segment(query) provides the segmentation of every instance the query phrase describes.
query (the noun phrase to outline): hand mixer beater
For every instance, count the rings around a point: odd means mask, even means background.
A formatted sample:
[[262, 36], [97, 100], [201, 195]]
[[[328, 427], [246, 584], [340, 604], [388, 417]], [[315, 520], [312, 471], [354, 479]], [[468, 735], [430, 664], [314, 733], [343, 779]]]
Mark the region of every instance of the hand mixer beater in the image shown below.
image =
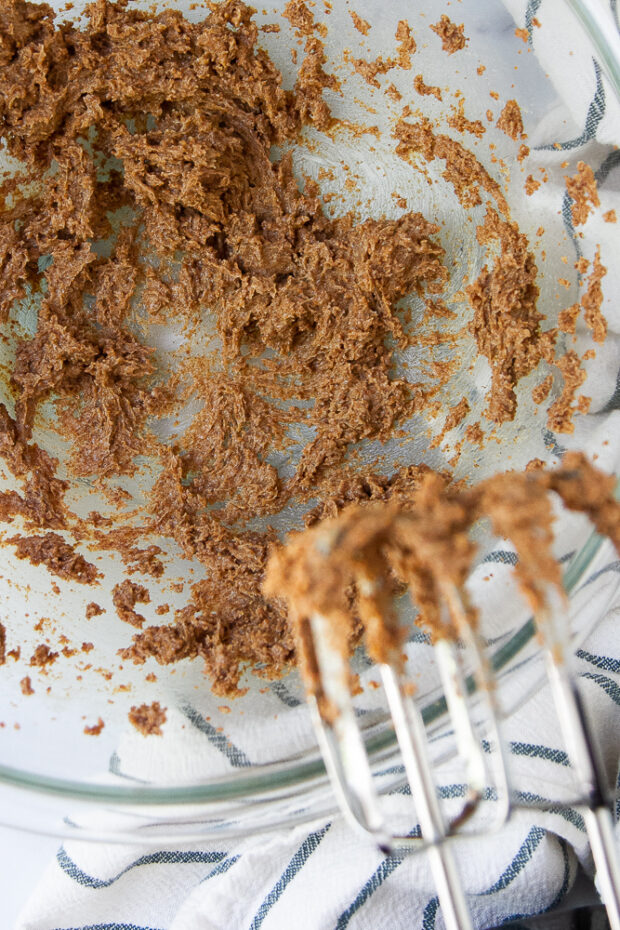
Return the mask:
[[[494, 681], [477, 623], [477, 612], [464, 586], [477, 552], [470, 530], [481, 519], [488, 519], [495, 534], [511, 540], [518, 558], [515, 570], [521, 592], [531, 605], [562, 733], [574, 775], [575, 802], [582, 810], [600, 886], [612, 930], [620, 930], [620, 874], [615, 846], [609, 787], [571, 669], [572, 652], [561, 570], [550, 549], [553, 543], [551, 492], [569, 509], [586, 513], [600, 534], [608, 535], [620, 550], [620, 506], [614, 498], [615, 479], [598, 471], [579, 453], [568, 453], [559, 470], [501, 474], [470, 488], [455, 487], [430, 471], [421, 482], [414, 499], [350, 505], [337, 516], [297, 534], [271, 557], [265, 587], [268, 594], [286, 599], [296, 634], [298, 657], [318, 741], [339, 805], [348, 819], [374, 839], [382, 851], [426, 849], [447, 929], [459, 930], [472, 926], [453, 853], [453, 842], [474, 815], [491, 783], [501, 824], [510, 814], [512, 800]], [[402, 647], [408, 633], [395, 608], [395, 597], [406, 588], [419, 612], [418, 623], [431, 633], [456, 745], [466, 771], [468, 788], [459, 814], [447, 819], [439, 799], [424, 724], [415, 702]], [[378, 667], [421, 829], [414, 835], [397, 835], [389, 829], [374, 781], [364, 739], [355, 714], [353, 698], [357, 683], [349, 664], [352, 648], [363, 633], [368, 656]], [[484, 740], [471, 714], [472, 694], [484, 707]]]

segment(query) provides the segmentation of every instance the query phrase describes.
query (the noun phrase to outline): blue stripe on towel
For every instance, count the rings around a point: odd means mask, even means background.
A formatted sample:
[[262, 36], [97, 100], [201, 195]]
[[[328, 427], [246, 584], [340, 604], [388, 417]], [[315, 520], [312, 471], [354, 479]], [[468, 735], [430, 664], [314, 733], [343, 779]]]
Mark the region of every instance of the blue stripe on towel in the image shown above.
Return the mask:
[[602, 80], [602, 69], [596, 60], [592, 58], [596, 79], [596, 86], [594, 95], [587, 112], [584, 129], [581, 135], [574, 139], [561, 142], [546, 144], [536, 147], [536, 151], [548, 150], [553, 151], [564, 151], [577, 148], [594, 139], [599, 126], [605, 114], [606, 107], [605, 92]]
[[121, 769], [122, 762], [117, 752], [113, 751], [110, 757], [108, 766], [109, 772], [117, 776], [136, 783], [143, 784], [149, 784], [148, 780], [129, 775], [123, 772]]
[[201, 884], [218, 875], [226, 873], [241, 857], [241, 855], [236, 855], [225, 859], [218, 863], [198, 884]]
[[585, 672], [579, 677], [594, 681], [613, 701], [616, 705], [620, 706], [620, 688], [616, 682], [604, 675]]
[[560, 444], [552, 431], [545, 427], [541, 431], [542, 438], [546, 449], [559, 458], [563, 456], [566, 451], [566, 448]]
[[[350, 921], [355, 914], [369, 899], [375, 892], [406, 858], [406, 852], [396, 853], [385, 858], [362, 887], [349, 907], [341, 913], [333, 930], [345, 930], [348, 926]], [[421, 836], [420, 826], [416, 825], [408, 834], [408, 836]]]
[[[456, 784], [440, 786], [438, 789], [438, 794], [441, 799], [452, 799], [465, 798], [470, 786], [464, 783], [462, 784]], [[495, 788], [486, 786], [483, 790], [482, 795], [482, 800], [487, 801], [497, 801], [497, 793]]]
[[344, 911], [340, 915], [334, 927], [334, 930], [345, 930], [354, 915], [368, 900], [383, 883], [396, 869], [402, 863], [404, 856], [394, 855], [385, 858], [363, 886], [350, 906]]
[[555, 837], [560, 846], [562, 852], [564, 867], [563, 879], [560, 888], [551, 902], [545, 909], [543, 913], [550, 911], [557, 907], [566, 896], [569, 889], [570, 881], [570, 861], [568, 853], [568, 847], [566, 841], [560, 837]]
[[422, 930], [434, 930], [436, 923], [436, 917], [439, 906], [439, 900], [437, 896], [428, 901], [423, 913]]
[[615, 391], [612, 396], [605, 406], [601, 409], [600, 413], [602, 414], [610, 412], [614, 410], [620, 409], [620, 369], [617, 376]]
[[225, 734], [221, 732], [201, 715], [195, 708], [186, 703], [181, 709], [186, 718], [191, 722], [194, 727], [204, 734], [212, 745], [225, 756], [234, 767], [246, 767], [251, 765], [251, 762], [245, 753], [231, 742]]
[[57, 853], [56, 859], [60, 867], [65, 874], [79, 884], [91, 888], [96, 889], [108, 887], [134, 868], [147, 865], [166, 865], [208, 863], [217, 863], [226, 857], [225, 852], [169, 851], [160, 851], [143, 856], [131, 863], [116, 875], [108, 879], [101, 879], [87, 874], [70, 858], [62, 845]]
[[620, 149], [617, 149], [608, 154], [599, 167], [594, 173], [595, 178], [598, 186], [603, 185], [612, 170], [620, 165]]
[[[464, 799], [469, 789], [469, 785], [462, 783], [442, 786], [437, 787], [437, 793], [440, 799], [445, 800]], [[493, 787], [485, 787], [483, 790], [481, 800], [486, 801], [497, 801], [497, 790]], [[409, 783], [408, 782], [391, 790], [389, 794], [411, 795], [411, 789]], [[420, 827], [417, 826], [407, 835], [412, 836], [421, 836]]]
[[425, 645], [430, 645], [432, 641], [429, 634], [419, 630], [417, 628], [413, 628], [413, 630], [407, 640], [408, 643], [415, 643]]
[[542, 745], [514, 741], [510, 743], [511, 752], [515, 755], [533, 758], [539, 758], [564, 766], [570, 766], [568, 755], [565, 751]]
[[[562, 882], [560, 888], [549, 905], [548, 905], [541, 911], [536, 913], [545, 914], [553, 910], [566, 896], [569, 889], [570, 881], [570, 860], [568, 854], [568, 847], [566, 843], [562, 838], [556, 837], [562, 849], [564, 865], [564, 870]], [[498, 922], [498, 926], [510, 925], [511, 930], [530, 930], [525, 924], [515, 923], [515, 921], [525, 920], [538, 915], [522, 913], [514, 913], [504, 917]]]
[[57, 928], [57, 930], [157, 930], [157, 928], [147, 927], [124, 923], [108, 923], [104, 924], [88, 925], [87, 926], [68, 928]]
[[[575, 232], [572, 212], [572, 208], [574, 201], [570, 194], [565, 190], [563, 196], [561, 208], [561, 213], [563, 220], [564, 226], [568, 236], [572, 242], [577, 259], [582, 258], [582, 250], [580, 242]], [[583, 275], [579, 269], [577, 275], [579, 285], [581, 285]]]
[[516, 553], [512, 551], [502, 550], [494, 550], [485, 556], [482, 561], [484, 563], [499, 563], [514, 566], [518, 564], [518, 557]]
[[541, 5], [542, 0], [528, 0], [528, 2], [525, 14], [525, 25], [528, 35], [528, 44], [532, 46], [533, 40], [533, 30], [534, 26], [533, 21]]
[[620, 661], [607, 656], [601, 656], [592, 654], [582, 649], [578, 649], [576, 653], [577, 657], [604, 671], [620, 674]]
[[303, 702], [298, 698], [290, 693], [282, 681], [277, 680], [270, 683], [270, 689], [274, 695], [275, 695], [287, 706], [292, 708], [300, 706]]
[[525, 805], [530, 805], [534, 804], [539, 806], [547, 813], [558, 815], [577, 829], [582, 833], [586, 832], [585, 824], [582, 815], [577, 811], [570, 807], [565, 807], [545, 797], [529, 792], [515, 792], [515, 799]]
[[608, 564], [593, 574], [584, 582], [583, 587], [590, 585], [603, 575], [609, 572], [620, 572], [620, 561], [617, 560]]
[[541, 841], [545, 837], [546, 832], [542, 827], [534, 826], [530, 830], [526, 838], [509, 865], [489, 889], [479, 894], [482, 896], [487, 896], [502, 890], [512, 883], [523, 870], [527, 864], [532, 858]]
[[308, 859], [316, 849], [331, 826], [330, 822], [326, 826], [309, 834], [291, 859], [286, 868], [272, 889], [262, 902], [250, 926], [250, 930], [259, 930], [268, 913], [281, 896], [287, 886], [301, 870]]
[[[581, 832], [585, 833], [585, 825], [581, 813], [570, 807], [565, 807], [549, 798], [530, 792], [518, 791], [514, 793], [514, 800], [525, 806], [535, 806], [547, 813], [557, 815], [561, 817]], [[438, 787], [438, 794], [441, 799], [456, 799], [465, 797], [468, 786], [462, 783], [449, 784]], [[487, 786], [483, 792], [482, 800], [486, 802], [497, 801], [497, 793], [495, 788]], [[409, 784], [405, 784], [389, 793], [410, 794]], [[419, 826], [416, 826], [409, 835], [416, 836], [421, 835]]]

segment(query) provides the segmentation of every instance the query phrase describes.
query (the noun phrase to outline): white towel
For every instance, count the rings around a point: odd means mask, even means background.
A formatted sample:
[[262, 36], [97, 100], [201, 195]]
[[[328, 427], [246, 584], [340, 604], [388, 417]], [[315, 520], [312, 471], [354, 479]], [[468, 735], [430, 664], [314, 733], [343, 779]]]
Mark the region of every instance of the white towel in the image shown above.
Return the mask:
[[[16, 930], [286, 930], [411, 930], [430, 930], [444, 926], [425, 856], [385, 857], [336, 819], [227, 843], [165, 844], [161, 848], [66, 842], [18, 919]], [[589, 872], [592, 867], [583, 821], [577, 809], [558, 807], [557, 800], [570, 795], [571, 774], [548, 688], [542, 689], [505, 722], [513, 784], [521, 802], [542, 805], [546, 810], [517, 810], [505, 828], [483, 839], [463, 840], [454, 847], [476, 928], [484, 928], [553, 909], [566, 897], [575, 879], [579, 862]], [[557, 121], [559, 147], [536, 148], [537, 140], [530, 138], [532, 164], [546, 166], [550, 181], [532, 201], [535, 208], [561, 210], [570, 228], [570, 202], [564, 194], [563, 176], [582, 158], [595, 168], [604, 208], [620, 210], [620, 152], [611, 146], [620, 140], [620, 111], [598, 63], [580, 35], [575, 40], [571, 57], [558, 42], [554, 22], [569, 15], [563, 0], [504, 0], [518, 27], [525, 27], [535, 51], [566, 105], [549, 118]], [[602, 223], [600, 212], [589, 220], [593, 233], [587, 240], [601, 242], [603, 262], [610, 268], [605, 283], [610, 334], [590, 370], [586, 393], [593, 397], [593, 417], [584, 418], [574, 444], [596, 448], [601, 466], [613, 467], [619, 432], [620, 394], [609, 389], [618, 370], [619, 306], [608, 296], [620, 294], [620, 264], [617, 260], [618, 227]], [[609, 778], [616, 779], [620, 738], [620, 608], [611, 609], [579, 650], [577, 662], [584, 698], [602, 744]], [[461, 776], [452, 762], [437, 769], [442, 796], [457, 805], [462, 795]], [[613, 558], [583, 585], [593, 595], [616, 582], [620, 563]], [[406, 828], [413, 830], [407, 794], [395, 791], [385, 802]], [[237, 751], [252, 761], [259, 751], [248, 732]], [[600, 1], [610, 29], [616, 29], [613, 0]], [[120, 762], [126, 770], [140, 771], [127, 746]], [[585, 609], [599, 609], [594, 595]], [[583, 246], [571, 231], [576, 250]], [[569, 68], [573, 80], [563, 80]], [[492, 816], [493, 799], [486, 806]], [[570, 169], [560, 168], [569, 159]]]
[[[429, 929], [443, 926], [432, 879], [424, 855], [384, 858], [337, 817], [333, 821], [231, 843], [169, 844], [159, 849], [69, 841], [62, 846], [17, 924], [18, 930], [220, 930], [345, 930]], [[517, 796], [525, 803], [547, 804], [547, 811], [517, 810], [502, 831], [483, 839], [462, 840], [454, 847], [476, 927], [496, 926], [506, 920], [543, 912], [557, 906], [572, 888], [579, 862], [591, 872], [589, 849], [580, 813], [572, 808], [562, 809], [555, 803], [570, 786], [571, 775], [547, 686], [507, 720], [504, 731], [511, 748], [511, 769]], [[614, 778], [620, 740], [620, 609], [616, 608], [602, 621], [578, 653], [578, 666], [587, 707], [605, 746], [608, 770]], [[456, 780], [453, 764], [438, 769], [442, 797], [462, 798], [462, 783]], [[416, 826], [407, 819], [408, 797], [396, 792], [386, 802], [410, 829]], [[617, 574], [620, 563], [612, 562], [608, 569]]]

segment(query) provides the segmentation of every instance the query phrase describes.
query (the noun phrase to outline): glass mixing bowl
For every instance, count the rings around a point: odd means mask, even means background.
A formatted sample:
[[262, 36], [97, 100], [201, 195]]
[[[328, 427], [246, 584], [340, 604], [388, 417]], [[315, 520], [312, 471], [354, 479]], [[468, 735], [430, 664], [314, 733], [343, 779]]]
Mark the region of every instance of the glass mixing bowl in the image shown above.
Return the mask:
[[[247, 674], [248, 694], [232, 701], [213, 696], [198, 661], [136, 668], [118, 659], [118, 649], [129, 644], [128, 627], [115, 617], [110, 591], [124, 573], [112, 556], [91, 556], [106, 576], [96, 593], [62, 581], [55, 590], [47, 571], [18, 560], [7, 546], [2, 551], [0, 609], [10, 649], [18, 645], [27, 658], [36, 644], [95, 641], [95, 650], [58, 661], [44, 673], [9, 658], [0, 671], [3, 725], [0, 729], [0, 821], [18, 827], [84, 838], [151, 841], [249, 834], [330, 813], [334, 801], [315, 742], [296, 671], [275, 682]], [[602, 30], [595, 5], [573, 2], [554, 23], [558, 52], [550, 61], [543, 36], [552, 4], [529, 4], [523, 21], [514, 21], [509, 10], [520, 3], [463, 0], [457, 5], [434, 0], [418, 5], [359, 0], [354, 5], [317, 3], [313, 13], [327, 24], [326, 51], [344, 92], [325, 92], [337, 118], [379, 127], [379, 134], [342, 133], [329, 137], [310, 130], [293, 150], [295, 171], [317, 178], [333, 212], [354, 207], [360, 216], [400, 215], [393, 193], [442, 227], [440, 236], [453, 271], [445, 297], [458, 311], [457, 329], [469, 310], [457, 297], [465, 281], [475, 277], [484, 259], [473, 224], [434, 162], [420, 171], [395, 156], [390, 129], [403, 104], [422, 109], [444, 132], [462, 138], [445, 124], [460, 91], [468, 118], [484, 121], [484, 138], [463, 140], [505, 188], [513, 216], [530, 240], [539, 265], [540, 307], [552, 326], [560, 309], [575, 301], [579, 283], [573, 264], [575, 254], [591, 254], [600, 241], [604, 260], [612, 251], [615, 228], [592, 221], [578, 236], [567, 217], [564, 174], [572, 174], [588, 139], [605, 209], [612, 195], [613, 168], [619, 163], [604, 121], [620, 84], [616, 37]], [[496, 430], [496, 441], [463, 449], [456, 475], [480, 477], [524, 465], [534, 457], [555, 463], [565, 447], [587, 449], [607, 471], [616, 471], [620, 458], [620, 434], [614, 409], [618, 321], [610, 317], [610, 335], [589, 369], [584, 392], [594, 397], [589, 414], [578, 417], [574, 436], [556, 437], [546, 427], [545, 409], [533, 404], [530, 391], [541, 375], [535, 373], [520, 383], [518, 417]], [[510, 546], [480, 535], [481, 556], [470, 583], [482, 606], [482, 629], [499, 683], [498, 696], [506, 714], [537, 689], [544, 674], [533, 623], [512, 582]], [[609, 543], [595, 536], [582, 516], [557, 514], [557, 555], [564, 560], [570, 603], [569, 620], [576, 645], [612, 602], [620, 577], [607, 569], [612, 559]], [[357, 451], [364, 462], [380, 459], [385, 471], [395, 459], [444, 467], [468, 424], [479, 418], [489, 380], [489, 368], [468, 335], [461, 344], [461, 365], [440, 399], [448, 406], [465, 395], [471, 401], [471, 416], [434, 448], [419, 423], [409, 424], [409, 434], [391, 445], [369, 444]], [[430, 644], [414, 627], [408, 647], [417, 693], [437, 761], [455, 752]], [[380, 693], [367, 686], [356, 702], [372, 765], [386, 791], [401, 779], [395, 741]], [[406, 17], [418, 44], [412, 71], [393, 71], [381, 81], [394, 83], [403, 97], [398, 104], [342, 64], [343, 52], [370, 59], [393, 52], [396, 24]], [[182, 607], [179, 578], [187, 585], [198, 579], [203, 568], [181, 558], [172, 543], [164, 542], [168, 559], [164, 578], [150, 583], [151, 603], [142, 609], [148, 622], [158, 622], [153, 609], [163, 602]], [[290, 53], [297, 40], [278, 5], [255, 16], [259, 23], [279, 22], [281, 32], [260, 32], [260, 39], [292, 87], [295, 72]], [[520, 102], [531, 155], [517, 162], [518, 146], [493, 126], [502, 106], [511, 97]], [[162, 737], [144, 737], [127, 723], [128, 708], [156, 700], [168, 710]], [[470, 43], [459, 55], [446, 55], [430, 26], [445, 12], [463, 22]], [[72, 503], [84, 512], [105, 505], [90, 481], [71, 481]], [[10, 338], [0, 345], [0, 398], [10, 410], [15, 404], [4, 373], [14, 351]], [[41, 421], [34, 438], [60, 459], [64, 450], [51, 422]], [[585, 130], [576, 121], [572, 98], [576, 87], [593, 97]], [[419, 377], [424, 361], [414, 349], [398, 358], [406, 376]], [[413, 93], [414, 74], [443, 89], [443, 100]], [[139, 508], [146, 489], [139, 479], [125, 484], [130, 508]], [[24, 300], [19, 324], [32, 332], [36, 323], [36, 306]], [[546, 179], [539, 199], [523, 192], [527, 173]], [[567, 66], [568, 55], [588, 49], [586, 72]], [[85, 605], [93, 598], [107, 609], [104, 615], [85, 620]], [[364, 684], [374, 672], [361, 652], [354, 661]], [[354, 28], [350, 8], [373, 25], [366, 37]], [[605, 294], [619, 293], [618, 270], [609, 266]], [[175, 4], [192, 20], [205, 14], [192, 3]], [[29, 673], [35, 694], [22, 697], [18, 681]], [[272, 521], [283, 533], [298, 515], [288, 513]], [[106, 726], [96, 738], [83, 732], [101, 716]], [[158, 349], [165, 355], [170, 334], [159, 335]], [[411, 299], [413, 326], [423, 304]], [[206, 308], [203, 332], [213, 339]], [[438, 433], [442, 415], [430, 424]], [[75, 1], [72, 17], [85, 5]]]

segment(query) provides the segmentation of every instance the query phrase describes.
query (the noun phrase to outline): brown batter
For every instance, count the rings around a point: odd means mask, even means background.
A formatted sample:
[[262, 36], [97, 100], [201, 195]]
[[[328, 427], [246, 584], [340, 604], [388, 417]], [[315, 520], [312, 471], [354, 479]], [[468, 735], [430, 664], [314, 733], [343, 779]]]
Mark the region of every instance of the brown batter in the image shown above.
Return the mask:
[[[243, 667], [261, 664], [265, 674], [277, 674], [294, 656], [294, 640], [283, 604], [265, 599], [261, 585], [274, 532], [246, 528], [249, 521], [276, 514], [288, 503], [309, 501], [309, 524], [355, 500], [404, 500], [416, 489], [424, 470], [402, 469], [390, 479], [349, 467], [348, 450], [364, 440], [387, 441], [402, 422], [432, 404], [434, 391], [393, 375], [394, 346], [436, 344], [438, 333], [406, 334], [397, 303], [409, 293], [424, 298], [428, 317], [451, 315], [440, 296], [448, 279], [436, 225], [412, 211], [395, 220], [326, 216], [315, 183], [295, 179], [290, 148], [305, 125], [331, 131], [334, 122], [322, 91], [338, 91], [338, 80], [324, 70], [325, 50], [308, 4], [289, 2], [285, 13], [305, 46], [294, 90], [284, 90], [280, 73], [258, 44], [250, 9], [237, 0], [217, 4], [203, 21], [191, 24], [175, 11], [152, 14], [102, 0], [89, 6], [85, 29], [55, 21], [49, 6], [6, 0], [0, 13], [0, 134], [24, 171], [0, 185], [0, 317], [12, 325], [15, 301], [31, 291], [38, 299], [38, 330], [18, 343], [13, 373], [14, 416], [0, 404], [0, 453], [22, 490], [0, 493], [0, 517], [46, 534], [12, 537], [18, 555], [72, 580], [95, 583], [98, 572], [58, 532], [71, 530], [121, 554], [128, 572], [163, 574], [159, 547], [137, 545], [143, 532], [167, 537], [209, 570], [173, 623], [142, 629], [122, 655], [140, 664], [150, 657], [164, 663], [201, 655], [217, 692], [235, 693]], [[487, 415], [498, 423], [515, 417], [517, 382], [552, 354], [554, 333], [541, 331], [535, 264], [526, 239], [512, 222], [502, 188], [466, 148], [422, 119], [416, 124], [400, 120], [395, 131], [400, 157], [444, 160], [444, 176], [466, 208], [491, 200], [479, 238], [496, 256], [466, 291], [474, 311], [471, 329], [494, 374]], [[68, 484], [56, 476], [57, 463], [31, 440], [41, 403], [52, 400], [70, 450], [71, 475], [96, 480], [136, 472], [138, 455], [155, 461], [159, 474], [140, 530], [111, 529], [102, 516], [79, 522], [63, 502]], [[188, 357], [171, 377], [139, 334], [149, 324], [182, 323], [190, 335], [204, 320], [205, 307], [213, 315], [221, 348], [216, 357]], [[410, 68], [416, 44], [405, 21], [396, 29], [396, 56], [353, 64], [372, 82], [391, 68]], [[168, 443], [158, 440], [149, 425], [191, 399], [201, 407], [188, 429]], [[144, 619], [133, 607], [149, 598], [145, 588], [128, 580], [115, 587], [114, 602], [121, 619], [141, 628]], [[302, 427], [309, 431], [293, 474], [284, 480], [270, 459], [287, 451]], [[463, 29], [444, 17], [433, 27], [450, 53], [466, 45]], [[584, 313], [594, 332], [601, 332], [595, 281]], [[467, 412], [465, 399], [447, 415], [446, 428], [454, 428]], [[555, 418], [563, 423], [572, 416], [574, 391]], [[461, 129], [481, 136], [484, 128], [461, 115]], [[450, 378], [450, 363], [436, 363], [439, 380]], [[575, 372], [563, 362], [567, 388], [571, 391]], [[86, 616], [100, 613], [93, 601]]]
[[498, 119], [496, 124], [498, 128], [515, 141], [523, 136], [524, 129], [520, 107], [516, 100], [512, 99], [507, 101]]
[[103, 719], [99, 716], [97, 723], [93, 725], [84, 727], [83, 731], [85, 735], [96, 736], [100, 735], [105, 725]]
[[537, 308], [539, 289], [536, 283], [537, 269], [534, 259], [529, 251], [527, 238], [521, 234], [515, 224], [501, 218], [498, 212], [489, 207], [483, 225], [478, 228], [477, 237], [481, 243], [497, 242], [501, 248], [491, 268], [483, 271], [474, 283], [466, 288], [475, 311], [470, 330], [475, 337], [480, 353], [486, 357], [492, 370], [493, 384], [486, 412], [490, 419], [500, 422], [514, 419], [517, 402], [515, 388], [520, 379], [536, 368], [541, 359], [553, 360], [554, 331], [543, 332], [541, 328], [542, 315]]
[[473, 135], [477, 138], [481, 138], [486, 133], [486, 128], [479, 119], [471, 120], [466, 117], [464, 111], [464, 102], [462, 98], [458, 100], [458, 106], [453, 109], [453, 113], [447, 118], [448, 125], [462, 133], [469, 133]]
[[592, 167], [580, 160], [577, 165], [577, 174], [573, 177], [565, 176], [567, 191], [573, 201], [571, 211], [574, 225], [577, 226], [585, 223], [592, 209], [600, 205], [596, 181]]
[[574, 432], [574, 423], [573, 418], [578, 390], [586, 379], [586, 373], [583, 369], [578, 354], [573, 350], [569, 350], [555, 362], [563, 377], [563, 383], [561, 395], [551, 404], [548, 413], [548, 425], [551, 430], [568, 434]]
[[419, 74], [415, 76], [413, 84], [416, 92], [422, 96], [427, 96], [431, 95], [434, 96], [441, 101], [442, 97], [441, 89], [437, 86], [429, 85], [424, 82], [422, 74]]
[[34, 652], [29, 661], [29, 666], [44, 669], [55, 662], [58, 657], [58, 653], [51, 650], [51, 648], [46, 644], [42, 643], [35, 648]]
[[546, 378], [532, 389], [532, 397], [535, 403], [538, 405], [544, 402], [548, 397], [553, 384], [553, 375], [548, 375]]
[[86, 607], [85, 615], [87, 619], [91, 619], [104, 613], [103, 608], [95, 602], [90, 602]]
[[360, 17], [358, 13], [354, 11], [350, 11], [349, 14], [351, 16], [354, 26], [358, 32], [365, 36], [369, 33], [370, 29], [370, 25], [367, 21]]
[[162, 727], [167, 718], [166, 708], [162, 708], [158, 702], [154, 701], [151, 705], [144, 704], [132, 707], [128, 715], [131, 723], [143, 736], [154, 735], [163, 735]]
[[15, 536], [8, 538], [7, 542], [15, 546], [16, 556], [20, 559], [27, 559], [34, 565], [44, 564], [50, 572], [64, 579], [77, 581], [86, 584], [92, 584], [99, 576], [96, 567], [81, 555], [57, 533], [50, 532], [42, 536]]
[[604, 342], [607, 334], [607, 322], [601, 311], [603, 300], [603, 294], [601, 282], [607, 271], [600, 261], [600, 248], [597, 248], [590, 275], [588, 276], [586, 290], [583, 294], [580, 302], [584, 312], [584, 321], [591, 331], [593, 340], [599, 343]]
[[456, 25], [447, 15], [442, 14], [438, 22], [429, 27], [440, 37], [442, 43], [442, 47], [449, 55], [463, 49], [466, 45], [468, 40], [464, 33], [464, 24]]
[[530, 173], [526, 178], [524, 185], [525, 192], [528, 196], [532, 196], [541, 186], [541, 182], [533, 177]]
[[[13, 377], [17, 398], [15, 419], [3, 409], [5, 443], [23, 473], [39, 450], [28, 442], [38, 405], [53, 394], [64, 434], [72, 443], [71, 470], [77, 475], [104, 477], [134, 471], [136, 454], [155, 454], [164, 468], [152, 495], [150, 529], [175, 539], [185, 553], [209, 566], [209, 579], [195, 586], [192, 601], [171, 626], [146, 629], [125, 654], [140, 662], [150, 655], [161, 661], [201, 654], [216, 687], [225, 693], [235, 688], [243, 663], [261, 663], [272, 672], [291, 659], [293, 648], [285, 616], [264, 601], [260, 586], [270, 534], [237, 530], [237, 522], [278, 511], [290, 498], [314, 495], [343, 462], [350, 446], [365, 439], [387, 440], [397, 424], [422, 408], [429, 398], [419, 388], [393, 376], [388, 336], [403, 347], [407, 342], [395, 305], [406, 293], [440, 293], [447, 279], [435, 226], [416, 213], [355, 224], [350, 216], [328, 219], [310, 182], [300, 191], [289, 154], [272, 162], [271, 146], [294, 140], [304, 122], [324, 128], [332, 122], [321, 91], [337, 83], [321, 69], [324, 57], [303, 3], [288, 5], [293, 24], [307, 36], [306, 55], [294, 92], [283, 91], [280, 74], [256, 44], [257, 31], [245, 6], [237, 2], [221, 3], [202, 23], [190, 24], [174, 11], [154, 16], [102, 1], [90, 7], [88, 28], [55, 27], [49, 9], [13, 1], [0, 34], [6, 54], [1, 81], [11, 108], [0, 102], [0, 124], [10, 152], [27, 163], [24, 178], [35, 182], [36, 196], [20, 196], [15, 182], [3, 220], [6, 260], [17, 262], [4, 297], [5, 314], [26, 285], [44, 286], [36, 335], [19, 343]], [[206, 303], [216, 315], [225, 369], [215, 373], [202, 358], [187, 363], [180, 375], [204, 404], [176, 450], [157, 442], [145, 427], [148, 418], [168, 412], [172, 393], [158, 378], [152, 350], [138, 340], [132, 327], [132, 302], [140, 287], [148, 316], [197, 318]], [[272, 450], [285, 447], [288, 428], [301, 422], [312, 431], [293, 477], [284, 483], [267, 459]], [[50, 460], [48, 487], [37, 496], [49, 507], [48, 522], [63, 523], [62, 485], [51, 486], [54, 464]], [[100, 161], [114, 159], [107, 180], [97, 182], [95, 165], [80, 140], [88, 128]], [[36, 516], [29, 494], [6, 502], [5, 510]], [[117, 232], [109, 224], [110, 211], [123, 208], [137, 215]], [[139, 625], [142, 617], [116, 592], [122, 618]], [[89, 242], [113, 235], [110, 258], [95, 253]], [[414, 49], [409, 32], [399, 26], [397, 37], [404, 56]], [[144, 251], [158, 256], [158, 272], [139, 261]], [[26, 66], [37, 73], [27, 94], [22, 76]], [[128, 566], [157, 565], [153, 551]], [[37, 186], [55, 159], [51, 182]], [[53, 258], [40, 276], [36, 272], [44, 255]], [[22, 542], [20, 551], [35, 553], [35, 543]], [[177, 249], [183, 253], [181, 268], [173, 272]]]
[[150, 595], [148, 589], [141, 585], [127, 579], [121, 583], [116, 585], [113, 590], [113, 603], [120, 619], [136, 627], [141, 628], [145, 622], [145, 618], [133, 609], [137, 603], [143, 603], [145, 604], [150, 602]]
[[[527, 239], [509, 219], [509, 209], [501, 189], [484, 168], [461, 144], [442, 134], [435, 133], [427, 119], [423, 119], [415, 125], [401, 119], [394, 132], [398, 140], [397, 153], [403, 158], [410, 159], [419, 153], [428, 161], [438, 157], [446, 162], [445, 179], [451, 183], [464, 206], [475, 206], [482, 202], [481, 191], [486, 192], [495, 202], [497, 209], [489, 205], [484, 222], [477, 230], [478, 242], [487, 245], [497, 243], [499, 248], [494, 259], [466, 289], [474, 314], [470, 329], [477, 342], [479, 351], [486, 357], [492, 369], [493, 381], [486, 412], [489, 418], [499, 423], [514, 419], [516, 411], [516, 387], [520, 379], [537, 367], [542, 358], [553, 361], [553, 348], [556, 334], [554, 330], [543, 331], [541, 325], [543, 317], [536, 307], [539, 291], [536, 283], [537, 267]], [[562, 421], [566, 427], [570, 424], [567, 419]]]
[[[395, 35], [396, 40], [398, 41], [397, 56], [385, 58], [378, 56], [373, 62], [362, 59], [351, 59], [354, 69], [358, 73], [373, 87], [380, 88], [378, 77], [397, 67], [403, 70], [410, 70], [412, 66], [411, 57], [415, 52], [417, 47], [407, 22], [403, 20], [398, 23]], [[359, 29], [359, 23], [354, 19], [355, 26]], [[345, 59], [349, 57], [345, 51]]]

